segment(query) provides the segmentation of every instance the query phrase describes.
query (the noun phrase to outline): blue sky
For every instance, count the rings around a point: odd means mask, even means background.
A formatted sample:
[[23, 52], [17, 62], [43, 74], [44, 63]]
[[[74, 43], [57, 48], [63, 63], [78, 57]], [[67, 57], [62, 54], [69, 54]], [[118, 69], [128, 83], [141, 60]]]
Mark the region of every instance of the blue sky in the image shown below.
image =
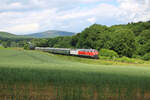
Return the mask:
[[4, 31], [9, 32], [16, 34], [26, 34], [40, 32], [50, 30], [60, 30], [74, 32], [81, 32], [85, 28], [95, 23], [109, 26], [117, 24], [125, 24], [129, 22], [147, 21], [150, 20], [150, 0], [0, 0], [0, 31]]

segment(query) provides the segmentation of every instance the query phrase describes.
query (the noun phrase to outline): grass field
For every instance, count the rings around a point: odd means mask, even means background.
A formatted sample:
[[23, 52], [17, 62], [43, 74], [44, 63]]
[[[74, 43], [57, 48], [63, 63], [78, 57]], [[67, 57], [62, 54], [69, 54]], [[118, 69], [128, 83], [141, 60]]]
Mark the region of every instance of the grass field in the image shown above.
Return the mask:
[[11, 98], [15, 97], [18, 100], [22, 100], [18, 98], [26, 98], [25, 100], [29, 100], [29, 98], [33, 98], [33, 100], [150, 100], [150, 66], [149, 62], [142, 64], [131, 64], [116, 62], [100, 60], [82, 58], [51, 54], [37, 51], [26, 51], [21, 49], [7, 48], [9, 49], [0, 48], [0, 100], [3, 100], [3, 97], [8, 95]]

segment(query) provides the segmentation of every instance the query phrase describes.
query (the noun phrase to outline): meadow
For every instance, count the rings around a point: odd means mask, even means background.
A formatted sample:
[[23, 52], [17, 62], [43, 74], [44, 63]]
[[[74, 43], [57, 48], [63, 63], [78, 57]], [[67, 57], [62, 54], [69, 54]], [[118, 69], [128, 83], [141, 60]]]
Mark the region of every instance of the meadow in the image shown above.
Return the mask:
[[0, 100], [4, 100], [3, 98], [7, 96], [7, 98], [15, 98], [15, 100], [30, 100], [28, 99], [35, 100], [150, 100], [150, 66], [149, 62], [142, 64], [130, 64], [126, 63], [116, 62], [101, 60], [81, 58], [61, 55], [56, 55], [38, 51], [34, 51], [26, 50], [15, 48], [9, 48], [5, 49], [0, 47]]

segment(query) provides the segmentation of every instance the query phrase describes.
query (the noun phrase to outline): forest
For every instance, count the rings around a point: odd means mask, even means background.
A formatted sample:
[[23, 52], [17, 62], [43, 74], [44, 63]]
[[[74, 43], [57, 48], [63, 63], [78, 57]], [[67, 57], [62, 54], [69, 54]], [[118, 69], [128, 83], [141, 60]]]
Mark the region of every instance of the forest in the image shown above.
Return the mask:
[[[76, 33], [76, 34], [77, 35], [52, 38], [34, 39], [36, 38], [31, 39], [15, 40], [9, 40], [1, 39], [0, 44], [1, 44], [6, 47], [13, 46], [18, 46], [23, 47], [26, 49], [30, 49], [30, 47], [36, 47], [34, 46], [43, 47], [47, 47], [66, 48], [89, 48], [96, 49], [103, 52], [107, 52], [112, 51], [120, 57], [127, 56], [125, 57], [134, 58], [139, 58], [143, 57], [146, 60], [150, 60], [150, 21], [146, 21], [148, 22], [127, 23], [129, 24], [114, 25], [109, 27], [104, 25], [96, 24], [94, 24], [88, 27], [81, 32], [80, 33]], [[13, 43], [14, 45], [11, 44]]]

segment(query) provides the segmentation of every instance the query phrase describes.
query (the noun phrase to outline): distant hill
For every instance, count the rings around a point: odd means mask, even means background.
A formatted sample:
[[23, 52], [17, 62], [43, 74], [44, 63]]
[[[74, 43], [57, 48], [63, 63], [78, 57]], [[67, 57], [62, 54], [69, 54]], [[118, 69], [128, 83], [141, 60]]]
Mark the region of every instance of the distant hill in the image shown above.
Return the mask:
[[36, 33], [25, 35], [26, 36], [32, 37], [35, 38], [51, 38], [59, 36], [71, 36], [75, 34], [76, 33], [63, 31], [52, 30], [48, 30], [48, 31]]
[[3, 38], [17, 38], [19, 36], [6, 32], [0, 32], [0, 37]]
[[11, 33], [5, 32], [0, 31], [0, 39], [23, 39], [30, 38], [32, 37], [21, 35], [16, 35]]
[[8, 39], [7, 38], [15, 39], [18, 38], [16, 39], [21, 38], [51, 38], [59, 36], [71, 36], [75, 34], [75, 33], [63, 31], [50, 30], [48, 31], [36, 33], [25, 35], [16, 35], [11, 33], [5, 32], [1, 32], [0, 30], [0, 38]]

